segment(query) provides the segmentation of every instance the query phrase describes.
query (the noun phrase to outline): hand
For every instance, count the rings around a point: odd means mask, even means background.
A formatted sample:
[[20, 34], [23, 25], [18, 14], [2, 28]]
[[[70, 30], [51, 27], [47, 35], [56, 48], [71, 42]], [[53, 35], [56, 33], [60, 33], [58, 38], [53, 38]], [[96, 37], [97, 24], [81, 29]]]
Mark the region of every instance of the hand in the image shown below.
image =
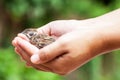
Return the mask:
[[[53, 22], [37, 30], [41, 33], [45, 33], [50, 35], [56, 37], [56, 41], [53, 43], [39, 50], [34, 46], [30, 44], [28, 40], [21, 34], [13, 40], [13, 45], [17, 48], [15, 48], [17, 53], [21, 55], [24, 60], [31, 66], [40, 70], [53, 72], [59, 74], [63, 75], [68, 73], [72, 71], [81, 66], [94, 57], [110, 49], [106, 46], [110, 44], [106, 44], [108, 40], [110, 42], [111, 39], [109, 40], [108, 36], [104, 35], [104, 29], [106, 32], [106, 30], [103, 25], [103, 27], [99, 27], [100, 24], [95, 26], [94, 24], [93, 27], [88, 27], [87, 28], [87, 24], [83, 24], [84, 23], [83, 21], [82, 26], [80, 26], [80, 23], [82, 22], [76, 22], [78, 23], [71, 26], [71, 23], [69, 21], [63, 22], [56, 21], [58, 22]], [[69, 23], [69, 25], [64, 25], [67, 23]], [[73, 28], [74, 25], [79, 27], [75, 27]], [[90, 25], [91, 26], [91, 24], [88, 24], [88, 26]], [[107, 40], [105, 39], [107, 36]], [[30, 58], [31, 56], [31, 60], [30, 62]], [[111, 30], [113, 30], [112, 28]], [[83, 26], [85, 27], [82, 27]], [[65, 27], [67, 28], [64, 28]]]
[[[55, 21], [46, 25], [41, 28], [38, 29], [39, 32], [42, 33], [48, 34], [55, 37], [55, 38], [59, 38], [54, 43], [50, 45], [43, 48], [44, 49], [39, 50], [34, 46], [29, 43], [29, 41], [24, 35], [20, 34], [13, 40], [13, 44], [16, 48], [15, 49], [18, 54], [28, 63], [26, 64], [34, 67], [40, 70], [47, 71], [51, 71], [60, 74], [64, 74], [68, 73], [85, 63], [86, 61], [95, 56], [95, 53], [90, 54], [90, 53], [92, 50], [88, 48], [92, 48], [93, 44], [91, 45], [87, 43], [93, 41], [95, 45], [96, 39], [94, 39], [94, 37], [98, 36], [96, 33], [98, 32], [96, 31], [90, 27], [87, 27], [87, 21], [83, 22], [83, 21], [68, 20], [70, 21]], [[87, 41], [87, 36], [91, 39], [93, 38], [93, 40], [89, 41], [89, 39]], [[92, 34], [91, 37], [89, 35]], [[31, 56], [31, 60], [30, 62], [30, 58]], [[99, 42], [100, 38], [98, 41]], [[37, 55], [32, 55], [35, 54]], [[93, 33], [94, 31], [94, 35]], [[27, 45], [24, 45], [25, 44]]]

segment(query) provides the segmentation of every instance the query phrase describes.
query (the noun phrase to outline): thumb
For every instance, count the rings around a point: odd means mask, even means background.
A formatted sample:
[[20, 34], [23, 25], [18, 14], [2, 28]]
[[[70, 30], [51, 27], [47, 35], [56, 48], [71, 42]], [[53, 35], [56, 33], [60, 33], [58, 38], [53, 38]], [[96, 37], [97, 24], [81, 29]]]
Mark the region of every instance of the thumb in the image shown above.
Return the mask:
[[51, 44], [39, 50], [38, 53], [37, 53], [32, 56], [31, 57], [31, 62], [35, 64], [44, 63], [45, 63], [56, 58], [57, 57], [65, 53], [66, 52], [65, 49], [65, 44], [62, 43], [58, 41], [56, 41]]

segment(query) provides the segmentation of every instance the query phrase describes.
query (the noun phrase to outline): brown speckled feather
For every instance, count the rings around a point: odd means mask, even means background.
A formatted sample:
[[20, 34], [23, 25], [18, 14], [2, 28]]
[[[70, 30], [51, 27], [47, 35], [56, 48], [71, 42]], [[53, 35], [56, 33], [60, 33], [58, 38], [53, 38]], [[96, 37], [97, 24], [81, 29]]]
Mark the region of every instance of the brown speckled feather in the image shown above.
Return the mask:
[[26, 34], [26, 36], [30, 41], [30, 43], [34, 45], [38, 48], [39, 48], [39, 49], [44, 47], [55, 41], [56, 40], [52, 37], [48, 35], [44, 34], [39, 34], [36, 29], [26, 29], [22, 32], [25, 36]]

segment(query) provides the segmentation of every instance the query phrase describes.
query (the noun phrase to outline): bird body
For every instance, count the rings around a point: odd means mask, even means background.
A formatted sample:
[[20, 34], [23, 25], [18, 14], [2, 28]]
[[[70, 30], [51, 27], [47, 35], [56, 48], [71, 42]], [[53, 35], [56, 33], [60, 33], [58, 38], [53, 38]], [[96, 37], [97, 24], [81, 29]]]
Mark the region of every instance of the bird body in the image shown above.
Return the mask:
[[56, 40], [53, 38], [53, 37], [46, 34], [42, 34], [38, 33], [36, 29], [30, 29], [32, 28], [28, 29], [25, 29], [22, 33], [29, 39], [31, 44], [35, 45], [36, 47], [40, 49], [50, 44]]

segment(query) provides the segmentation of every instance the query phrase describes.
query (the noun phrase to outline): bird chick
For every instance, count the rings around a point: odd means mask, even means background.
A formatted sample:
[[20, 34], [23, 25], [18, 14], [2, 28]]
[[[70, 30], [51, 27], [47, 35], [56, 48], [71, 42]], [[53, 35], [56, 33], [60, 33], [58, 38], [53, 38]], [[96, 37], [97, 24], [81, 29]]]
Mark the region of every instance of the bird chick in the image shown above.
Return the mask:
[[55, 37], [54, 39], [53, 37], [46, 34], [41, 34], [38, 32], [37, 31], [37, 30], [33, 28], [28, 28], [30, 29], [26, 29], [21, 33], [23, 34], [29, 39], [31, 44], [35, 45], [36, 47], [40, 49], [50, 44], [55, 41]]

